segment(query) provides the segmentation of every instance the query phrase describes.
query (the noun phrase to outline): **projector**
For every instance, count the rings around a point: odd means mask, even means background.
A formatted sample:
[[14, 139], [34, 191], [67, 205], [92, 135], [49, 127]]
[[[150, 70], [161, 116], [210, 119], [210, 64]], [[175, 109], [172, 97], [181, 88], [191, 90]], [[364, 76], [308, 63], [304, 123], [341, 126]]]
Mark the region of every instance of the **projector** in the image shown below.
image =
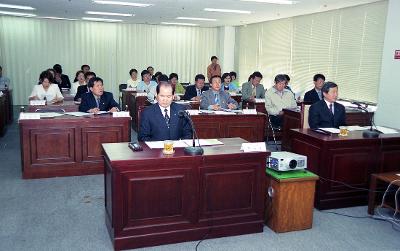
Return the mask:
[[267, 167], [278, 171], [283, 171], [298, 170], [307, 168], [307, 157], [305, 156], [289, 152], [272, 152], [270, 156], [270, 157], [267, 158]]

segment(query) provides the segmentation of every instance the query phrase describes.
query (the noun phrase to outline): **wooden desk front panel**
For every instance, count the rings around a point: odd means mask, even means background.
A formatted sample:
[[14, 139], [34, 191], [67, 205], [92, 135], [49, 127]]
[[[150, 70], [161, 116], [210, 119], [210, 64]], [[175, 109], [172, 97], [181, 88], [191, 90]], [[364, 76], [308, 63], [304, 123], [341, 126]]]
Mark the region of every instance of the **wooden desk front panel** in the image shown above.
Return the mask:
[[266, 153], [239, 153], [240, 144], [231, 147], [223, 146], [210, 147], [205, 147], [205, 156], [189, 156], [184, 154], [182, 149], [177, 149], [174, 155], [166, 157], [157, 149], [150, 149], [142, 144], [145, 151], [137, 153], [131, 151], [125, 144], [105, 144], [105, 183], [106, 223], [116, 250], [143, 247], [201, 239], [209, 232], [208, 238], [257, 232], [261, 232], [263, 227], [263, 219], [265, 184], [265, 171]]
[[[345, 183], [355, 187], [364, 188], [368, 188], [369, 182], [370, 174], [380, 170], [391, 169], [400, 170], [400, 168], [397, 164], [400, 159], [400, 144], [393, 142], [399, 142], [399, 135], [395, 135], [391, 137], [385, 138], [368, 139], [362, 138], [362, 132], [350, 132], [349, 137], [329, 136], [321, 135], [306, 129], [290, 130], [291, 144], [291, 148], [293, 152], [307, 156], [308, 169], [321, 177], [321, 182], [317, 185], [316, 204], [317, 208], [322, 209], [335, 208], [362, 205], [366, 204], [367, 200], [367, 192], [349, 188], [342, 184], [325, 180], [324, 178]], [[387, 141], [387, 147], [383, 142]], [[394, 143], [391, 146], [389, 142]]]
[[239, 137], [251, 142], [257, 142], [264, 141], [265, 134], [266, 116], [263, 114], [256, 115], [202, 115], [192, 116], [192, 119], [197, 131], [199, 138], [230, 138]]
[[94, 118], [76, 118], [65, 116], [61, 118], [36, 120], [20, 120], [20, 127], [21, 151], [23, 178], [40, 178], [60, 176], [82, 175], [99, 173], [103, 173], [103, 162], [101, 148], [101, 143], [130, 141], [130, 118], [114, 118], [110, 117]]

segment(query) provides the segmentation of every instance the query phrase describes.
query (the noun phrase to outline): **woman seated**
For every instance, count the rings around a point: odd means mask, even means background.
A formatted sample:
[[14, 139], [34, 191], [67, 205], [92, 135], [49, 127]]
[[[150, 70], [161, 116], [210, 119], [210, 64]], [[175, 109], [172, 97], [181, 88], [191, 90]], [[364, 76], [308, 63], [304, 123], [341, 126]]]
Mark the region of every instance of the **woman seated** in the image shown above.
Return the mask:
[[82, 70], [78, 70], [80, 71], [77, 71], [76, 76], [77, 81], [73, 83], [72, 84], [70, 91], [71, 96], [72, 95], [75, 95], [77, 92], [78, 87], [82, 85], [86, 85], [84, 72]]
[[223, 82], [221, 86], [221, 90], [224, 90], [228, 92], [236, 92], [237, 90], [237, 88], [235, 84], [231, 82], [231, 78], [230, 73], [224, 73], [221, 78]]
[[47, 71], [43, 71], [40, 75], [39, 77], [39, 81], [38, 85], [34, 86], [33, 90], [30, 96], [29, 95], [29, 100], [45, 100], [52, 103], [58, 102], [63, 100], [64, 98], [60, 91], [60, 90], [57, 84], [52, 84], [53, 80], [51, 73]]

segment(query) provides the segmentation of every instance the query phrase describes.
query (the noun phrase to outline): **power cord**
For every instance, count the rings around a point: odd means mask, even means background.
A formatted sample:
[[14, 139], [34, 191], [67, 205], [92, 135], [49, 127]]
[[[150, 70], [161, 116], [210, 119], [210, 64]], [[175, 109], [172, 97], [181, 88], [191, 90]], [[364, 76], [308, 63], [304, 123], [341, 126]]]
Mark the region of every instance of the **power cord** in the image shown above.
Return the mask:
[[365, 191], [377, 193], [384, 192], [387, 190], [371, 190], [367, 188], [362, 188], [353, 186], [343, 182], [330, 179], [320, 176], [319, 175], [320, 180], [330, 181], [331, 182], [341, 184], [349, 188], [351, 188], [355, 190]]

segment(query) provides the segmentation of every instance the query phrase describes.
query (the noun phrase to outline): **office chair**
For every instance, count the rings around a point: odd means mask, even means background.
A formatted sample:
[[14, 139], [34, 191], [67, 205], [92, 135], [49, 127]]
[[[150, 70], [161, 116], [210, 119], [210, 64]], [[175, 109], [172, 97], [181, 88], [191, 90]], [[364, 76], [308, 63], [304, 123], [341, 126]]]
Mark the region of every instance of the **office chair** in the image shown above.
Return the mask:
[[120, 84], [119, 87], [119, 104], [121, 108], [122, 96], [122, 91], [127, 88], [127, 84], [126, 83], [124, 84]]
[[276, 150], [279, 150], [278, 145], [276, 140], [275, 131], [281, 131], [281, 128], [279, 127], [275, 127], [272, 125], [270, 117], [268, 113], [267, 114], [268, 122], [266, 136], [267, 141], [267, 145], [268, 145], [269, 137], [269, 131], [271, 128], [273, 139], [273, 141], [275, 145]]

